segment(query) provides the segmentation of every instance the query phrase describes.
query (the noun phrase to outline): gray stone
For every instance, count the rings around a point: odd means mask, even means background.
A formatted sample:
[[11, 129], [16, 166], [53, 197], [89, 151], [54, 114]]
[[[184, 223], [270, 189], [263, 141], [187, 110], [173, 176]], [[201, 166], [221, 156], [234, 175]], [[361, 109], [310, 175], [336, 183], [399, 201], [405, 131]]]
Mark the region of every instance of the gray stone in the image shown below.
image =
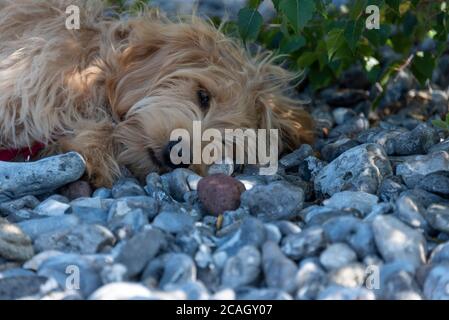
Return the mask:
[[440, 244], [434, 248], [431, 254], [428, 262], [435, 265], [440, 263], [447, 262], [449, 263], [449, 242], [445, 242], [445, 243]]
[[424, 230], [428, 230], [428, 224], [424, 217], [425, 209], [423, 205], [416, 196], [408, 192], [404, 192], [396, 201], [396, 206], [397, 210], [395, 214], [399, 219], [407, 224], [412, 227], [416, 228], [420, 228]]
[[2, 278], [0, 276], [0, 300], [10, 300], [30, 298], [37, 298], [42, 293], [41, 288], [49, 285], [49, 279], [45, 277], [34, 275], [25, 275], [21, 276]]
[[33, 162], [2, 162], [0, 168], [0, 183], [2, 187], [0, 194], [0, 202], [6, 201], [26, 195], [37, 195], [52, 191], [64, 185], [77, 180], [84, 174], [85, 168], [85, 162], [81, 155], [75, 152], [70, 152], [65, 154], [49, 157]]
[[326, 286], [328, 281], [326, 272], [322, 269], [318, 263], [310, 259], [306, 259], [301, 262], [296, 278], [298, 286], [298, 290], [296, 294], [296, 298], [300, 300], [312, 300], [316, 299], [318, 295]]
[[92, 197], [97, 198], [104, 199], [111, 198], [112, 196], [112, 194], [111, 189], [103, 187], [97, 189], [93, 192]]
[[39, 235], [60, 230], [74, 227], [79, 224], [79, 218], [73, 215], [65, 215], [59, 216], [45, 218], [35, 219], [24, 221], [17, 224], [23, 231], [26, 234], [32, 239], [36, 239]]
[[365, 285], [364, 281], [367, 274], [366, 271], [367, 271], [366, 267], [362, 264], [358, 263], [352, 263], [347, 265], [346, 265], [332, 270], [329, 275], [329, 281], [334, 284], [350, 288], [356, 288], [361, 287]]
[[245, 288], [244, 290], [237, 292], [237, 299], [240, 300], [291, 300], [293, 299], [290, 294], [282, 290], [273, 288], [265, 288], [261, 289], [251, 288]]
[[104, 227], [99, 225], [92, 225], [82, 224], [73, 228], [65, 229], [47, 233], [38, 236], [34, 241], [34, 247], [36, 252], [40, 252], [50, 250], [55, 250], [68, 253], [91, 254], [99, 252], [107, 246], [111, 246], [115, 243], [115, 239], [112, 233]]
[[283, 290], [289, 293], [293, 293], [297, 287], [297, 283], [291, 280], [295, 278], [298, 269], [293, 261], [284, 256], [277, 244], [268, 241], [263, 245], [262, 252], [262, 264], [266, 283], [269, 288], [275, 288]]
[[356, 114], [353, 110], [348, 108], [339, 107], [332, 110], [332, 114], [337, 125], [340, 125], [344, 123], [355, 116], [356, 116]]
[[65, 214], [66, 212], [70, 207], [71, 206], [66, 203], [60, 202], [56, 200], [52, 199], [46, 199], [34, 208], [34, 211], [39, 214], [45, 216], [60, 216]]
[[137, 234], [125, 243], [121, 248], [116, 261], [126, 266], [127, 268], [127, 276], [131, 277], [139, 274], [143, 269], [150, 259], [156, 256], [159, 251], [165, 244], [166, 240], [163, 234], [159, 230], [153, 229], [145, 230]]
[[359, 144], [357, 141], [348, 139], [349, 138], [344, 137], [334, 142], [326, 144], [321, 150], [321, 155], [324, 160], [328, 162], [332, 161], [343, 153]]
[[326, 248], [320, 255], [320, 263], [328, 270], [337, 269], [356, 261], [357, 257], [356, 253], [345, 243], [334, 243]]
[[0, 214], [4, 216], [12, 215], [13, 214], [17, 211], [23, 209], [34, 209], [40, 203], [38, 199], [32, 195], [28, 195], [15, 200], [8, 201], [3, 203], [0, 203]]
[[156, 172], [151, 172], [146, 178], [146, 183], [147, 183], [144, 189], [148, 195], [161, 202], [163, 201], [170, 202], [173, 200], [170, 195], [168, 195], [166, 191], [163, 188], [161, 178]]
[[137, 283], [125, 282], [116, 282], [107, 284], [99, 288], [90, 295], [89, 300], [139, 300], [144, 299], [144, 300], [153, 298], [151, 291], [146, 287], [141, 284]]
[[127, 279], [127, 275], [126, 277], [127, 270], [126, 266], [123, 265], [119, 263], [116, 263], [111, 265], [107, 265], [102, 269], [100, 274], [103, 284], [107, 284], [109, 283], [126, 281]]
[[113, 186], [111, 191], [113, 198], [118, 198], [134, 196], [142, 196], [146, 194], [144, 190], [138, 183], [136, 180], [129, 178], [121, 178]]
[[322, 228], [317, 226], [308, 228], [299, 233], [289, 235], [284, 238], [282, 242], [282, 252], [289, 257], [296, 260], [299, 260], [305, 257], [308, 257], [316, 255], [325, 247], [326, 243], [324, 232]]
[[406, 132], [396, 136], [393, 140], [394, 142], [394, 146], [395, 154], [400, 155], [404, 155], [423, 154], [427, 153], [432, 146], [439, 142], [439, 137], [436, 130], [424, 123], [417, 126], [416, 128], [409, 132]]
[[333, 194], [331, 198], [325, 200], [323, 203], [325, 206], [337, 209], [342, 209], [351, 208], [356, 209], [364, 215], [370, 213], [374, 205], [376, 205], [378, 201], [378, 197], [374, 195], [365, 192], [359, 191], [344, 191]]
[[165, 174], [161, 176], [161, 182], [164, 190], [174, 199], [178, 201], [183, 201], [185, 192], [191, 191], [188, 182], [189, 176], [193, 175], [194, 177], [199, 175], [190, 170], [182, 168], [178, 168], [171, 172]]
[[165, 231], [169, 233], [180, 233], [185, 232], [191, 230], [194, 226], [194, 220], [191, 216], [186, 213], [182, 212], [167, 211], [163, 211], [158, 215], [157, 215], [153, 222], [153, 226]]
[[340, 242], [347, 242], [360, 258], [367, 256], [376, 252], [373, 234], [370, 224], [366, 223], [361, 220], [351, 216], [334, 217], [330, 219], [323, 224], [323, 228], [326, 239], [331, 243]]
[[380, 279], [379, 287], [376, 291], [376, 295], [381, 299], [392, 300], [418, 300], [422, 299], [419, 287], [415, 280], [415, 267], [414, 265], [404, 261], [398, 261], [382, 265], [379, 271]]
[[181, 253], [171, 253], [166, 256], [165, 263], [163, 269], [163, 273], [159, 283], [159, 287], [163, 289], [170, 284], [175, 284], [177, 285], [184, 284], [191, 281], [195, 281], [197, 272], [195, 264], [191, 257], [185, 254]]
[[420, 232], [409, 227], [391, 215], [386, 215], [382, 216], [377, 216], [372, 222], [374, 236], [377, 247], [383, 258], [386, 262], [403, 261], [410, 263], [416, 268], [425, 263], [426, 244], [426, 240]]
[[261, 269], [261, 256], [258, 249], [253, 246], [245, 246], [240, 249], [236, 255], [229, 258], [226, 262], [222, 272], [222, 285], [225, 287], [236, 288], [248, 285], [252, 285], [259, 276]]
[[78, 285], [76, 282], [67, 282], [70, 275], [79, 274], [79, 292], [84, 298], [87, 297], [102, 284], [100, 274], [101, 266], [105, 264], [104, 258], [99, 258], [92, 256], [73, 254], [62, 254], [47, 259], [39, 266], [38, 275], [55, 279], [61, 288], [66, 288], [67, 284]]
[[342, 135], [347, 135], [351, 137], [354, 137], [359, 133], [369, 128], [369, 123], [368, 119], [366, 119], [364, 115], [358, 115], [360, 116], [353, 117], [349, 119], [344, 123], [340, 125], [339, 125], [332, 129], [329, 135], [330, 138], [334, 138], [338, 137]]
[[251, 214], [255, 215], [263, 221], [271, 221], [290, 218], [296, 215], [302, 208], [304, 200], [304, 191], [300, 188], [294, 186], [285, 182], [280, 181], [267, 184], [269, 185], [256, 186], [251, 189], [244, 192], [241, 196], [241, 205], [249, 208]]
[[189, 300], [206, 300], [210, 299], [210, 295], [207, 289], [203, 283], [198, 281], [190, 281], [180, 284], [170, 284], [166, 285], [166, 291], [170, 292], [171, 291], [181, 291], [186, 294], [186, 299]]
[[16, 225], [10, 223], [6, 220], [0, 217], [0, 256], [9, 260], [22, 261], [29, 260], [34, 254], [31, 239]]
[[425, 214], [425, 218], [434, 229], [444, 232], [449, 233], [449, 204], [433, 204], [428, 207]]
[[375, 300], [375, 296], [373, 292], [365, 288], [349, 288], [336, 285], [332, 285], [323, 290], [322, 290], [317, 299], [320, 300]]
[[407, 190], [406, 189], [405, 185], [403, 185], [401, 180], [399, 177], [393, 176], [394, 177], [384, 179], [381, 184], [378, 193], [381, 200], [386, 202], [391, 201], [395, 201], [403, 191]]
[[111, 223], [115, 219], [120, 219], [127, 214], [132, 211], [136, 209], [141, 209], [149, 221], [151, 220], [158, 214], [159, 206], [158, 202], [154, 198], [146, 196], [132, 196], [119, 199], [113, 203], [108, 213], [108, 222]]
[[444, 151], [439, 151], [434, 153], [426, 155], [420, 155], [411, 157], [402, 163], [398, 164], [396, 168], [396, 174], [402, 177], [404, 181], [409, 188], [413, 188], [428, 174], [440, 171], [449, 171], [449, 154]]
[[291, 153], [288, 154], [284, 156], [279, 160], [279, 164], [286, 169], [289, 169], [297, 166], [307, 157], [313, 155], [313, 150], [311, 146], [307, 144], [303, 144], [297, 149]]
[[241, 248], [247, 245], [252, 245], [258, 248], [260, 248], [267, 238], [267, 233], [264, 224], [259, 220], [255, 218], [251, 217], [247, 217], [242, 220], [241, 227], [233, 234], [224, 240], [222, 244], [219, 247], [217, 251], [225, 252], [228, 256], [232, 256], [236, 254]]
[[112, 219], [108, 224], [109, 229], [116, 234], [118, 238], [123, 239], [131, 237], [142, 229], [144, 225], [148, 224], [148, 220], [147, 216], [143, 213], [142, 209], [135, 209], [122, 216], [117, 216]]
[[444, 171], [438, 172], [431, 173], [425, 176], [417, 183], [416, 187], [436, 194], [448, 198], [449, 196], [449, 171]]
[[423, 289], [423, 292], [426, 298], [432, 300], [449, 300], [449, 290], [448, 292], [449, 284], [449, 263], [438, 265], [432, 268], [425, 281]]
[[49, 251], [44, 251], [39, 253], [35, 255], [29, 260], [23, 264], [23, 268], [28, 269], [35, 271], [39, 269], [43, 262], [51, 258], [56, 256], [63, 255], [63, 253], [59, 251], [51, 250]]
[[392, 174], [391, 166], [385, 153], [381, 147], [375, 144], [364, 144], [353, 148], [345, 152], [321, 170], [315, 180], [315, 188], [318, 193], [325, 195], [332, 195], [343, 190], [362, 191], [374, 194], [376, 193], [384, 177]]

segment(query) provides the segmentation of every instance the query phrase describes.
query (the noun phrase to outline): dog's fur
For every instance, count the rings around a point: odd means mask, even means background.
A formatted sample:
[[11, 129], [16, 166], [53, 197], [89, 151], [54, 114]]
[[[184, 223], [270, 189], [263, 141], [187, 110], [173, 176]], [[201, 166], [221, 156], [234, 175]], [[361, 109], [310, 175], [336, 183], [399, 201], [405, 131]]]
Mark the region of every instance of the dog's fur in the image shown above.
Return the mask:
[[[193, 120], [202, 120], [203, 128], [279, 128], [283, 148], [291, 149], [312, 140], [311, 121], [309, 115], [284, 94], [292, 77], [287, 71], [273, 64], [269, 54], [250, 57], [240, 45], [229, 39], [209, 23], [195, 17], [185, 21], [172, 22], [148, 12], [126, 20], [106, 18], [100, 0], [94, 5], [78, 0], [0, 0], [0, 149], [22, 148], [41, 141], [47, 145], [45, 153], [50, 154], [74, 150], [85, 156], [89, 179], [96, 185], [110, 185], [119, 173], [119, 166], [126, 166], [140, 178], [151, 171], [163, 171], [167, 169], [161, 157], [161, 153], [173, 129], [180, 128], [191, 130]], [[65, 27], [66, 7], [73, 4], [80, 6], [81, 30], [69, 30]], [[198, 101], [198, 89], [210, 94], [210, 104], [207, 110], [202, 110]], [[200, 167], [192, 168], [201, 172]]]

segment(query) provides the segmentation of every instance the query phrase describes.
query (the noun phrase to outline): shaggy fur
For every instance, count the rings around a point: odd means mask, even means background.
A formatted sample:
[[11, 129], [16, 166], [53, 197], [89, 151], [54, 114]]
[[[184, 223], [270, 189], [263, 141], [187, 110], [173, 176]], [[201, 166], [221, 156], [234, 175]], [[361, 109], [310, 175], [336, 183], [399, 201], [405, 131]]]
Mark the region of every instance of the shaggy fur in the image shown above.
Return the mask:
[[[120, 166], [126, 166], [140, 178], [151, 171], [165, 172], [168, 168], [161, 155], [173, 129], [180, 128], [191, 130], [193, 120], [202, 120], [202, 128], [275, 128], [279, 129], [283, 148], [295, 148], [298, 144], [311, 141], [312, 136], [310, 116], [284, 94], [292, 75], [272, 63], [271, 55], [249, 56], [239, 45], [227, 38], [209, 23], [194, 17], [186, 21], [172, 22], [148, 12], [124, 21], [104, 17], [101, 1], [90, 2], [75, 0], [0, 0], [0, 149], [23, 148], [40, 141], [46, 145], [45, 155], [75, 150], [86, 158], [88, 176], [96, 186], [110, 185], [120, 172]], [[74, 4], [81, 8], [81, 30], [65, 29], [66, 7]], [[209, 94], [210, 106], [201, 109], [198, 99], [198, 90]], [[201, 172], [202, 167], [191, 168]]]

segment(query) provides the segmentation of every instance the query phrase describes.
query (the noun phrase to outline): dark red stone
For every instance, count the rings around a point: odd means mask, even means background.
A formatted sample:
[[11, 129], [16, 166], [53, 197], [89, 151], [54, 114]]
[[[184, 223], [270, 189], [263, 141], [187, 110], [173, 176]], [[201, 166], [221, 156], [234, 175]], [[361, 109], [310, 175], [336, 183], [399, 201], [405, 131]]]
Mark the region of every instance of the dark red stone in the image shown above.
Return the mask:
[[222, 214], [226, 211], [237, 209], [240, 205], [240, 194], [245, 191], [245, 187], [242, 182], [232, 177], [222, 174], [215, 174], [203, 178], [199, 181], [197, 189], [199, 198], [206, 210], [213, 215], [218, 215]]

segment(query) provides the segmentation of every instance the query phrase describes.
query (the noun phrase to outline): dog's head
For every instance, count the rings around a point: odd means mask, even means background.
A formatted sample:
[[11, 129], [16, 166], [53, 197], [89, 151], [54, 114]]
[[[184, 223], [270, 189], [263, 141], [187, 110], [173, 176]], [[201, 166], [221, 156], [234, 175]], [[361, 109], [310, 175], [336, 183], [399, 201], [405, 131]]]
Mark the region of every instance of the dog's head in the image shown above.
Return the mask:
[[[202, 129], [214, 128], [219, 130], [239, 128], [254, 128], [279, 129], [282, 148], [295, 148], [298, 144], [310, 142], [312, 138], [311, 121], [307, 113], [298, 107], [297, 103], [286, 96], [285, 91], [291, 78], [290, 74], [280, 67], [273, 64], [269, 56], [252, 58], [238, 44], [226, 37], [212, 25], [195, 18], [188, 22], [175, 23], [147, 18], [139, 18], [131, 22], [127, 48], [120, 55], [116, 76], [108, 82], [108, 94], [113, 111], [119, 122], [114, 135], [115, 139], [120, 145], [118, 159], [120, 163], [127, 166], [137, 175], [143, 176], [151, 171], [163, 172], [175, 167], [168, 156], [171, 148], [170, 137], [173, 130], [182, 128], [191, 132], [194, 119], [201, 121]], [[204, 166], [197, 166], [192, 169], [201, 172]]]

